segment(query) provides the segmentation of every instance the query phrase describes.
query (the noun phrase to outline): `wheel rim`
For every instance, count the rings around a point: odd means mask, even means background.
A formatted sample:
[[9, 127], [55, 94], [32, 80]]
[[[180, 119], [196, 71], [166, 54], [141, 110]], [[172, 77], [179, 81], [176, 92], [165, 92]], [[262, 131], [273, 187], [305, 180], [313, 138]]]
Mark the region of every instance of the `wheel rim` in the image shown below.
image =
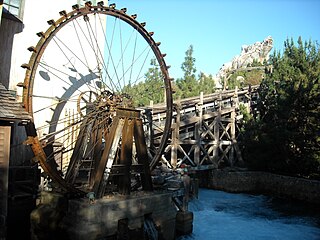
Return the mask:
[[[64, 189], [75, 191], [83, 191], [82, 186], [78, 187], [66, 179], [66, 171], [63, 164], [67, 167], [78, 137], [80, 125], [85, 118], [85, 113], [89, 114], [88, 106], [93, 105], [100, 99], [113, 102], [107, 104], [108, 110], [112, 112], [113, 107], [141, 107], [154, 99], [155, 103], [165, 100], [164, 116], [165, 122], [160, 126], [161, 132], [155, 145], [149, 138], [150, 154], [152, 151], [151, 168], [155, 166], [163, 151], [170, 131], [172, 108], [171, 80], [168, 73], [166, 64], [158, 46], [152, 37], [152, 33], [147, 32], [143, 25], [136, 21], [136, 15], [128, 16], [125, 9], [118, 10], [111, 6], [92, 6], [88, 4], [84, 7], [73, 6], [74, 11], [67, 13], [62, 10], [60, 19], [48, 21], [50, 26], [46, 32], [37, 34], [41, 38], [36, 46], [28, 49], [33, 52], [29, 63], [23, 67], [27, 68], [24, 84], [23, 99], [25, 108], [32, 115], [34, 124], [37, 131], [37, 136], [30, 136], [34, 153], [45, 172]], [[158, 80], [151, 90], [147, 91], [142, 87], [147, 86], [145, 72], [149, 72], [149, 79], [156, 78]], [[92, 114], [97, 114], [97, 106], [93, 106], [94, 110]], [[84, 97], [90, 95], [89, 101]], [[87, 104], [84, 108], [83, 101]], [[151, 67], [153, 71], [148, 71]], [[156, 127], [153, 123], [152, 128]]]

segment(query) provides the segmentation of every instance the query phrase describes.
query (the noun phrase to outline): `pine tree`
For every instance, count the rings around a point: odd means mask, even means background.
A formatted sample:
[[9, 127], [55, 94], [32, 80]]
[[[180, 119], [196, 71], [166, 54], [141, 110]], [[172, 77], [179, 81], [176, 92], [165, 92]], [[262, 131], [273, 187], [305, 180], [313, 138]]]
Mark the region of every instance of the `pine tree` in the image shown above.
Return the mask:
[[213, 77], [210, 73], [210, 75], [207, 75], [201, 72], [199, 76], [199, 91], [205, 93], [203, 94], [207, 94], [214, 93], [215, 91], [215, 87], [216, 87], [214, 78]]
[[178, 79], [177, 82], [178, 89], [176, 95], [181, 98], [185, 98], [198, 95], [199, 93], [198, 83], [196, 77], [195, 73], [196, 73], [195, 61], [196, 61], [194, 57], [193, 56], [193, 47], [191, 44], [188, 49], [185, 53], [185, 57], [184, 61], [181, 66], [181, 68], [184, 73], [184, 74], [183, 78]]
[[284, 44], [284, 51], [282, 55], [278, 52], [274, 52], [270, 59], [270, 63], [273, 67], [272, 72], [268, 73], [261, 84], [259, 94], [260, 99], [258, 105], [259, 116], [255, 121], [251, 121], [247, 127], [246, 138], [246, 153], [248, 161], [255, 167], [276, 171], [307, 175], [313, 173], [320, 174], [320, 89], [319, 85], [320, 73], [320, 58], [319, 45], [311, 41], [303, 43], [300, 37], [295, 45], [293, 40], [287, 39]]
[[154, 103], [160, 103], [164, 102], [164, 93], [165, 89], [164, 86], [163, 77], [158, 65], [156, 59], [151, 59], [151, 64], [150, 62], [151, 67], [149, 68], [147, 73], [145, 75], [146, 81], [145, 83], [147, 87], [146, 86], [146, 91], [147, 91], [150, 98]]
[[126, 92], [132, 99], [133, 105], [134, 107], [143, 106], [149, 106], [151, 99], [154, 104], [164, 102], [164, 90], [165, 92], [163, 77], [160, 69], [156, 59], [151, 59], [150, 64], [148, 71], [144, 74], [145, 80], [133, 85], [130, 84], [124, 88], [124, 92]]

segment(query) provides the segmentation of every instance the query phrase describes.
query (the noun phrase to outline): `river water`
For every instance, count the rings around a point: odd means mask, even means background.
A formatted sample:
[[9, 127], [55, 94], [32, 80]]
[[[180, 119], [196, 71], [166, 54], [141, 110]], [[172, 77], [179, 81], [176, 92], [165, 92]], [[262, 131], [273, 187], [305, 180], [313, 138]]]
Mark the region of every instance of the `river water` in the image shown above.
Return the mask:
[[261, 195], [239, 194], [235, 194], [212, 190], [200, 189], [198, 199], [192, 200], [189, 204], [189, 210], [194, 212], [193, 232], [191, 235], [180, 237], [179, 240], [197, 239], [202, 240], [230, 240], [257, 240], [320, 240], [320, 210], [308, 207], [302, 204], [274, 198]]

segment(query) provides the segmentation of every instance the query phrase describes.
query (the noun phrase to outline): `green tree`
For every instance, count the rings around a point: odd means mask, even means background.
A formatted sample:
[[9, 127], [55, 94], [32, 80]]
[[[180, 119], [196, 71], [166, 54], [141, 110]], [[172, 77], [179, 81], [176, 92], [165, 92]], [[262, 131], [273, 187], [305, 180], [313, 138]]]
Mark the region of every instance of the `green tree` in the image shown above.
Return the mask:
[[201, 72], [199, 75], [199, 79], [198, 81], [199, 87], [199, 91], [205, 93], [203, 94], [207, 94], [214, 93], [215, 91], [215, 87], [216, 87], [214, 78], [213, 77], [210, 73], [210, 75], [207, 75]]
[[270, 63], [273, 67], [272, 71], [266, 75], [260, 86], [258, 108], [259, 116], [254, 120], [250, 121], [246, 127], [245, 138], [245, 156], [251, 166], [255, 168], [273, 171], [307, 175], [313, 173], [320, 174], [320, 90], [319, 86], [320, 72], [320, 58], [319, 45], [310, 41], [303, 43], [301, 38], [299, 38], [296, 46], [293, 40], [286, 40], [284, 44], [284, 51], [282, 55], [278, 52], [274, 52], [270, 59]]
[[[253, 63], [249, 64], [248, 64], [247, 68], [242, 68], [238, 70], [237, 70], [228, 77], [228, 88], [231, 89], [235, 89], [235, 87], [241, 88], [245, 86], [252, 85], [256, 85], [260, 84], [265, 76], [265, 69], [268, 65], [266, 61], [263, 64], [254, 59]], [[243, 77], [244, 78], [239, 81], [239, 77]]]
[[146, 80], [145, 83], [147, 87], [146, 89], [148, 97], [155, 103], [160, 103], [164, 102], [164, 95], [165, 89], [164, 87], [163, 76], [156, 59], [152, 59], [150, 65], [151, 63], [151, 66], [148, 70], [148, 71], [145, 75]]
[[196, 74], [195, 59], [193, 56], [193, 47], [191, 44], [188, 49], [185, 53], [185, 57], [184, 61], [181, 66], [182, 71], [183, 70], [184, 74], [183, 78], [178, 78], [176, 84], [178, 88], [176, 91], [176, 95], [181, 98], [185, 98], [198, 95], [199, 93], [198, 82], [196, 78]]
[[145, 106], [149, 105], [151, 100], [152, 100], [154, 104], [164, 102], [164, 91], [165, 91], [162, 73], [156, 60], [157, 59], [151, 59], [150, 66], [148, 70], [145, 74], [145, 82], [140, 82], [134, 85], [129, 85], [125, 87], [124, 91], [132, 98], [132, 102], [134, 107]]

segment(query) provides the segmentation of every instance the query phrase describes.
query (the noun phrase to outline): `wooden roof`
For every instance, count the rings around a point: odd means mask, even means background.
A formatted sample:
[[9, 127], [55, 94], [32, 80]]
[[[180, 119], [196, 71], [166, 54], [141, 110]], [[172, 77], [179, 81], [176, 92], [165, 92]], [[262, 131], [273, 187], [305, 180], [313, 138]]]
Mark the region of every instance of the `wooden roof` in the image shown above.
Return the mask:
[[12, 121], [15, 120], [31, 120], [31, 117], [27, 111], [23, 108], [21, 103], [17, 102], [15, 97], [13, 97], [11, 93], [0, 83], [0, 120]]

